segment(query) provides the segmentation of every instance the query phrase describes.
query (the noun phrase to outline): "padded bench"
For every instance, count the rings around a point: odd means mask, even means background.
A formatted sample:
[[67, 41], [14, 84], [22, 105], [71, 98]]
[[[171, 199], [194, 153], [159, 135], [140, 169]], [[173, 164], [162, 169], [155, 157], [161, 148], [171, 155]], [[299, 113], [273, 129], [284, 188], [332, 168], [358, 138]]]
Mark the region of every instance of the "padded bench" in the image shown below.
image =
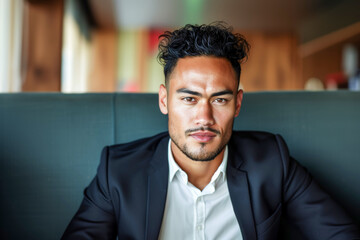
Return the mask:
[[[158, 133], [167, 130], [167, 117], [161, 114], [158, 108], [157, 94], [114, 93], [108, 94], [18, 93], [20, 94], [0, 94], [0, 239], [59, 239], [81, 202], [83, 190], [95, 175], [99, 160], [101, 150], [106, 145], [126, 142]], [[282, 134], [288, 145], [291, 155], [309, 170], [317, 181], [341, 204], [359, 224], [360, 218], [360, 92], [336, 91], [338, 92], [269, 92], [245, 93], [240, 116], [235, 119], [234, 130], [259, 130]], [[293, 231], [285, 227], [287, 232]]]

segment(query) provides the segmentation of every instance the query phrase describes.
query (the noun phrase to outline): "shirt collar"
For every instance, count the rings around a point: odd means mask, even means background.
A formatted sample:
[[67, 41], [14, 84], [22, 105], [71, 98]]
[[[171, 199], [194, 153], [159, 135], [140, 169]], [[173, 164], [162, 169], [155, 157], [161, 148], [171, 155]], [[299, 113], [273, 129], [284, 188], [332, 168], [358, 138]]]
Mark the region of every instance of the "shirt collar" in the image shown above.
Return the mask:
[[[171, 150], [171, 139], [169, 139], [168, 148], [168, 152], [169, 172], [169, 183], [173, 181], [174, 177], [178, 171], [187, 177], [186, 173], [183, 171], [175, 161]], [[226, 144], [222, 162], [212, 177], [210, 183], [213, 183], [219, 176], [220, 174], [222, 181], [225, 181], [226, 177], [226, 170], [228, 159], [228, 147]]]

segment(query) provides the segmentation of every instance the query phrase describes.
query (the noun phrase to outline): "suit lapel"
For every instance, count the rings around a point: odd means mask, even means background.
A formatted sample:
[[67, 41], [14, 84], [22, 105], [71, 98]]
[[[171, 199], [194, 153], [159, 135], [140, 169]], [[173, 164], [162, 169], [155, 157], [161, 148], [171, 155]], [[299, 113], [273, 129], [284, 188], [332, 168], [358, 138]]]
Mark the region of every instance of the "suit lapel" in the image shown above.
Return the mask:
[[[168, 145], [169, 137], [165, 137], [159, 144], [154, 154], [149, 168], [148, 175], [147, 200], [146, 220], [145, 239], [158, 239], [164, 213], [167, 193], [169, 168], [167, 156], [168, 152]], [[235, 149], [229, 145], [229, 151], [227, 171], [227, 179], [230, 196], [236, 217], [241, 229], [242, 235], [244, 240], [251, 240], [256, 239], [256, 235], [253, 212], [251, 202], [247, 173], [239, 168], [243, 161], [231, 150]]]
[[145, 234], [145, 239], [158, 239], [159, 234], [162, 222], [166, 200], [168, 183], [168, 168], [167, 149], [169, 137], [162, 139], [157, 148], [149, 168], [148, 180], [147, 197], [146, 227]]
[[245, 171], [240, 170], [240, 166], [242, 162], [232, 151], [232, 147], [229, 147], [229, 156], [227, 170], [227, 177], [229, 192], [232, 203], [236, 217], [240, 226], [242, 234], [244, 240], [251, 240], [256, 239], [256, 234], [252, 207], [248, 181], [247, 174]]

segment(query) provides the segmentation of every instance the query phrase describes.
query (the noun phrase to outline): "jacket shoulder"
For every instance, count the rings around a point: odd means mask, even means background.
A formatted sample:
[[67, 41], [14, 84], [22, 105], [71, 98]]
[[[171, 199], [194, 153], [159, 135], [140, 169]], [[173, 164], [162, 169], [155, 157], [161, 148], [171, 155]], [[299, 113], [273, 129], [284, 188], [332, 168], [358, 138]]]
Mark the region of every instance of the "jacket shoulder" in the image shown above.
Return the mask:
[[279, 165], [283, 165], [283, 160], [289, 158], [289, 154], [288, 149], [285, 142], [281, 136], [277, 134], [273, 134], [268, 132], [254, 131], [234, 131], [232, 135], [231, 139], [229, 143], [229, 148], [237, 162], [241, 162], [243, 167], [252, 167], [256, 168], [260, 165], [266, 166], [270, 164]]
[[106, 163], [108, 169], [112, 169], [110, 171], [117, 175], [121, 172], [125, 175], [124, 176], [132, 172], [144, 171], [150, 166], [149, 164], [155, 165], [159, 164], [163, 164], [166, 159], [167, 153], [167, 145], [169, 140], [169, 136], [167, 132], [163, 132], [154, 136], [140, 139], [131, 142], [109, 146], [104, 148], [102, 155], [102, 161]]
[[168, 132], [163, 132], [156, 135], [149, 137], [138, 139], [130, 142], [112, 145], [108, 147], [110, 155], [123, 152], [128, 154], [132, 152], [145, 151], [154, 151], [160, 143], [164, 141], [169, 139], [169, 137]]
[[268, 139], [274, 139], [278, 134], [262, 131], [233, 131], [233, 132], [232, 136], [233, 140], [245, 140], [262, 141]]

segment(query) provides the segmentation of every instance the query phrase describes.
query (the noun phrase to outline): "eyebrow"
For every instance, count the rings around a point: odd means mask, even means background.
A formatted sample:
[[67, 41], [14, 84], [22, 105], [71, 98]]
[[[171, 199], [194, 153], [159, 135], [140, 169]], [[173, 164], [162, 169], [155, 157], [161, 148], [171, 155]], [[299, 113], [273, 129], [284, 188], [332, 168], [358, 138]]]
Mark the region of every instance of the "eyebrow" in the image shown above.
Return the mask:
[[188, 89], [184, 88], [181, 88], [179, 89], [175, 92], [180, 93], [186, 93], [197, 96], [201, 96], [202, 95], [198, 92], [192, 91]]
[[[202, 96], [202, 94], [198, 92], [193, 91], [186, 88], [181, 88], [176, 91], [178, 93], [186, 93], [197, 96]], [[224, 95], [229, 95], [227, 94], [233, 95], [233, 92], [229, 90], [225, 90], [223, 91], [222, 91], [211, 94], [211, 97], [219, 96]]]
[[224, 95], [229, 95], [227, 94], [233, 95], [233, 92], [229, 90], [225, 90], [223, 91], [217, 92], [212, 94], [211, 97], [219, 96]]

